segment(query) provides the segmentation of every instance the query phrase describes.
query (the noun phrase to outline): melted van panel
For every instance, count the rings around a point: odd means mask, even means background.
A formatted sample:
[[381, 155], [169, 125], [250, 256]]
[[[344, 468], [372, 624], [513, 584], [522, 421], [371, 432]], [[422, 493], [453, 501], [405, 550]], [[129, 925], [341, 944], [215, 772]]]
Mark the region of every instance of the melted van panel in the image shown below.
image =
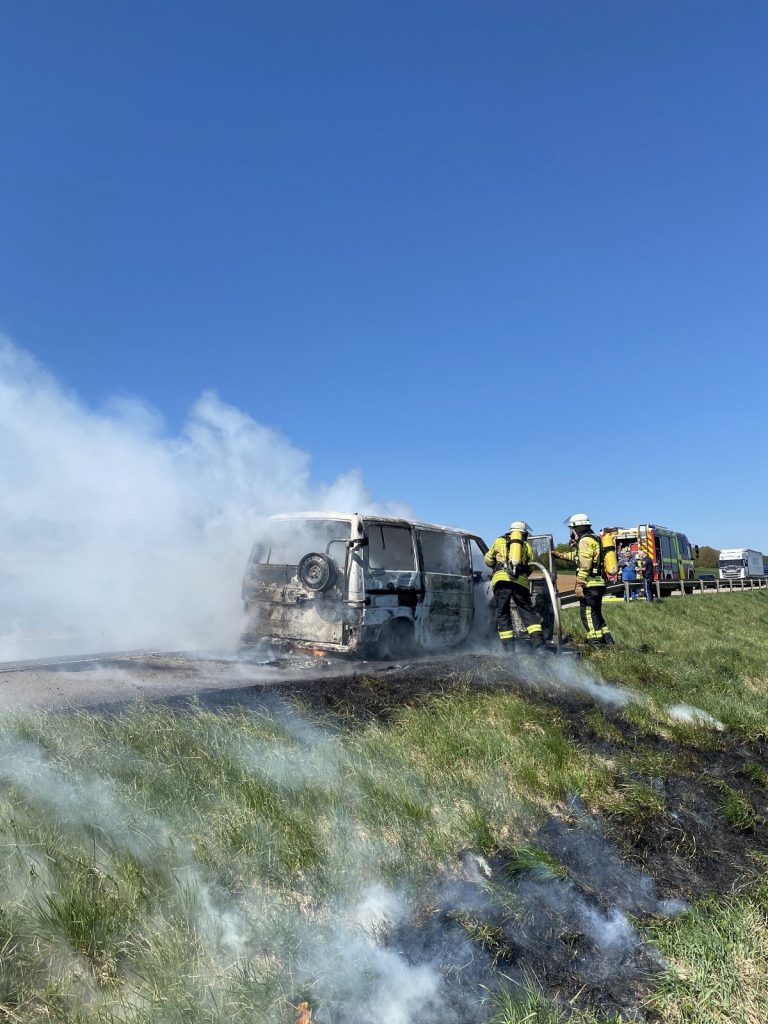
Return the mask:
[[287, 589], [283, 600], [258, 601], [251, 608], [260, 632], [277, 639], [336, 644], [342, 643], [343, 637], [342, 608], [340, 600], [331, 596], [322, 595], [318, 597], [299, 598]]
[[307, 591], [300, 585], [296, 576], [297, 566], [256, 564], [249, 568], [244, 588], [247, 611], [252, 620], [250, 632], [283, 640], [338, 644], [343, 642], [343, 622], [342, 590], [339, 583], [325, 593], [314, 593]]

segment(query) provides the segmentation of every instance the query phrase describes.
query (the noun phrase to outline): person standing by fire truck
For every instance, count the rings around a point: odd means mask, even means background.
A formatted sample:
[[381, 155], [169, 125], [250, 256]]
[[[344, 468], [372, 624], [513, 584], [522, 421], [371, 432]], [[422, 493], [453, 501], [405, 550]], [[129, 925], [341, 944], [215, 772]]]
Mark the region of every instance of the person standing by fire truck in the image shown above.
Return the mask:
[[654, 600], [653, 586], [654, 578], [654, 563], [650, 556], [640, 548], [637, 555], [637, 569], [638, 577], [643, 580], [644, 593], [647, 601], [650, 602]]
[[513, 601], [535, 653], [543, 650], [542, 620], [532, 607], [529, 577], [535, 556], [532, 548], [527, 539], [531, 529], [525, 521], [513, 521], [506, 534], [497, 538], [484, 556], [485, 562], [493, 571], [491, 582], [493, 591], [497, 632], [505, 653], [513, 654], [515, 650], [515, 633], [511, 616], [511, 605]]
[[570, 529], [570, 543], [573, 550], [566, 552], [554, 551], [555, 556], [559, 559], [576, 564], [577, 574], [575, 593], [579, 601], [581, 617], [587, 634], [587, 645], [597, 648], [614, 645], [614, 640], [602, 615], [602, 603], [606, 588], [606, 581], [603, 571], [601, 543], [593, 532], [591, 522], [587, 514], [579, 513], [571, 516], [565, 523]]

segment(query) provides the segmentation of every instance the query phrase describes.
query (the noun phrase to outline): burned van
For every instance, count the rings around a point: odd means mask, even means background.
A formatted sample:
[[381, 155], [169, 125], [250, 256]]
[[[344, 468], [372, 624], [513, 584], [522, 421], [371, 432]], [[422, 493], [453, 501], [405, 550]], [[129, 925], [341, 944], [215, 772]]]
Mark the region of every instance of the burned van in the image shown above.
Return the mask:
[[333, 513], [307, 513], [272, 517], [252, 551], [244, 575], [242, 594], [247, 621], [245, 640], [260, 639], [295, 647], [379, 657], [404, 656], [421, 650], [432, 651], [453, 647], [475, 636], [484, 638], [492, 634], [489, 571], [482, 558], [488, 547], [480, 537], [457, 529], [403, 519], [369, 515]]

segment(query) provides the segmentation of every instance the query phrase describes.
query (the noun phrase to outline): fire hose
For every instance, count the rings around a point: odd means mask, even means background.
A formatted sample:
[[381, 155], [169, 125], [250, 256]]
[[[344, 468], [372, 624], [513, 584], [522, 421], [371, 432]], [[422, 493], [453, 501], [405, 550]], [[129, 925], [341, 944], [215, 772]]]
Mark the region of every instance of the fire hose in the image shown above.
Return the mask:
[[529, 563], [541, 571], [546, 582], [553, 610], [554, 619], [553, 638], [555, 642], [557, 652], [560, 653], [562, 642], [559, 596], [554, 586], [549, 570], [540, 562], [533, 561]]

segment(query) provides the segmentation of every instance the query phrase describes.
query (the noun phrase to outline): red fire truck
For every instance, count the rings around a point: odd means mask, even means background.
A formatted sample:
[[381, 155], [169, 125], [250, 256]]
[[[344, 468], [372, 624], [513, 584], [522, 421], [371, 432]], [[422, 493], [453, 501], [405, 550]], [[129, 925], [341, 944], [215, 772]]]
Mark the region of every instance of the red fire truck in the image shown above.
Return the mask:
[[692, 546], [685, 534], [654, 524], [645, 524], [627, 528], [615, 528], [617, 556], [621, 566], [623, 554], [636, 553], [640, 550], [652, 559], [654, 566], [654, 580], [678, 580], [693, 579], [695, 575], [693, 561], [694, 553], [698, 554], [698, 547]]

